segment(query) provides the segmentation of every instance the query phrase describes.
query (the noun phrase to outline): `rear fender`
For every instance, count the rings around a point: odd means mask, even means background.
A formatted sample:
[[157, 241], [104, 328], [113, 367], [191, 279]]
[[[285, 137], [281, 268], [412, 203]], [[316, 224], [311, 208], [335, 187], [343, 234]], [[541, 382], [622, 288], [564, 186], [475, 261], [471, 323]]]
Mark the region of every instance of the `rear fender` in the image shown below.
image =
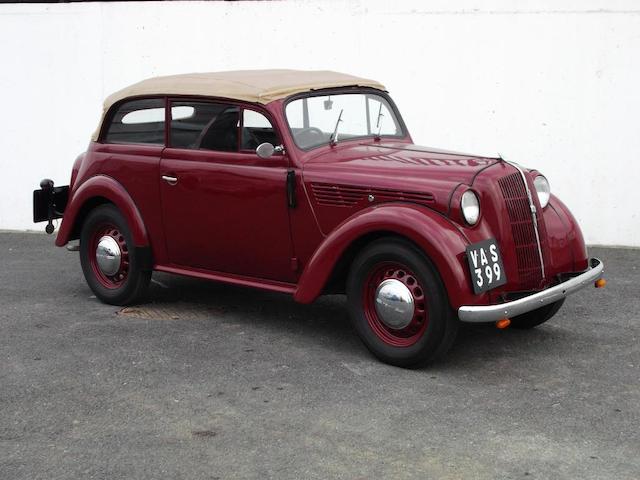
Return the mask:
[[294, 296], [295, 300], [302, 303], [310, 303], [321, 294], [336, 264], [342, 255], [351, 244], [366, 235], [378, 232], [387, 232], [407, 238], [419, 247], [435, 265], [444, 283], [452, 307], [456, 308], [472, 296], [470, 283], [464, 270], [467, 241], [457, 228], [445, 217], [429, 209], [415, 205], [401, 204], [389, 204], [364, 210], [351, 217], [334, 229], [319, 246], [304, 269]]
[[112, 178], [104, 175], [96, 175], [83, 182], [76, 190], [72, 192], [55, 242], [57, 246], [63, 246], [68, 243], [80, 222], [79, 214], [88, 203], [97, 198], [102, 198], [115, 205], [125, 217], [130, 228], [135, 246], [140, 247], [150, 246], [145, 226], [141, 216], [134, 202], [124, 187], [118, 182]]

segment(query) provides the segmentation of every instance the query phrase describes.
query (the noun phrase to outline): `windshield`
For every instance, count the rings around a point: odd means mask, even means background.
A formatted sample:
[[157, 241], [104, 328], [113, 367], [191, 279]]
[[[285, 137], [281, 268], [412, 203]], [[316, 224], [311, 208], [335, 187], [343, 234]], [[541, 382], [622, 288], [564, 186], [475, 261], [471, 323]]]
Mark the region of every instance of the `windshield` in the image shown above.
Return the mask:
[[295, 142], [300, 148], [307, 149], [333, 142], [340, 142], [351, 138], [389, 136], [400, 137], [404, 136], [400, 124], [388, 102], [383, 96], [371, 93], [342, 94], [304, 97], [289, 102], [286, 106], [286, 117]]

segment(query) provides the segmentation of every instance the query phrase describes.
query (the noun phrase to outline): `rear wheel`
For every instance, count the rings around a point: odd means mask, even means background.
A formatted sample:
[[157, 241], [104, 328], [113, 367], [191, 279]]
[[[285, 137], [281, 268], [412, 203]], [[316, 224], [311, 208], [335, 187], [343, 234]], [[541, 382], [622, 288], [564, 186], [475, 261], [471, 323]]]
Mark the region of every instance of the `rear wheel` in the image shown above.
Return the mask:
[[347, 284], [347, 292], [352, 323], [363, 342], [372, 353], [385, 362], [395, 365], [406, 367], [423, 365], [445, 354], [455, 339], [458, 323], [449, 306], [444, 287], [435, 268], [424, 254], [410, 243], [401, 239], [383, 239], [372, 243], [358, 255], [352, 264]]
[[515, 317], [511, 318], [510, 326], [517, 329], [531, 329], [551, 319], [558, 311], [566, 300], [564, 298], [553, 303], [549, 304], [537, 309]]
[[114, 205], [102, 205], [97, 207], [88, 214], [81, 231], [80, 252], [81, 264], [86, 281], [91, 289], [100, 300], [106, 303], [117, 305], [130, 304], [140, 300], [145, 292], [151, 277], [151, 271], [142, 269], [141, 261], [136, 254], [130, 230], [124, 217]]

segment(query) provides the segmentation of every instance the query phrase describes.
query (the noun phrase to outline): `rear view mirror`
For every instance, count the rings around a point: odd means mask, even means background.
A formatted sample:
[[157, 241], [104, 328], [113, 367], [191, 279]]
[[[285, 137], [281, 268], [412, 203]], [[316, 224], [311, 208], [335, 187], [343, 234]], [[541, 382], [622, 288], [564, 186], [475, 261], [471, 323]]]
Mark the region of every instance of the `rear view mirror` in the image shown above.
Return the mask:
[[261, 144], [256, 148], [256, 154], [260, 157], [264, 159], [271, 157], [275, 151], [275, 147], [270, 143], [266, 142]]

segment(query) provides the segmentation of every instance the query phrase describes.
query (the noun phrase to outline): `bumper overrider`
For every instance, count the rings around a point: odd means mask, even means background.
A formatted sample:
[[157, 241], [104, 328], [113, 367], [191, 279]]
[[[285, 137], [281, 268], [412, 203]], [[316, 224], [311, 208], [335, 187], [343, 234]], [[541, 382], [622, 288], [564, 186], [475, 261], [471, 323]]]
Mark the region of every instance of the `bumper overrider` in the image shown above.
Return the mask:
[[581, 289], [601, 279], [604, 268], [602, 261], [596, 258], [592, 258], [589, 263], [591, 267], [586, 271], [559, 284], [541, 291], [519, 299], [501, 304], [476, 306], [461, 306], [458, 310], [459, 319], [464, 322], [492, 322], [507, 318], [511, 318], [537, 309], [560, 300]]

